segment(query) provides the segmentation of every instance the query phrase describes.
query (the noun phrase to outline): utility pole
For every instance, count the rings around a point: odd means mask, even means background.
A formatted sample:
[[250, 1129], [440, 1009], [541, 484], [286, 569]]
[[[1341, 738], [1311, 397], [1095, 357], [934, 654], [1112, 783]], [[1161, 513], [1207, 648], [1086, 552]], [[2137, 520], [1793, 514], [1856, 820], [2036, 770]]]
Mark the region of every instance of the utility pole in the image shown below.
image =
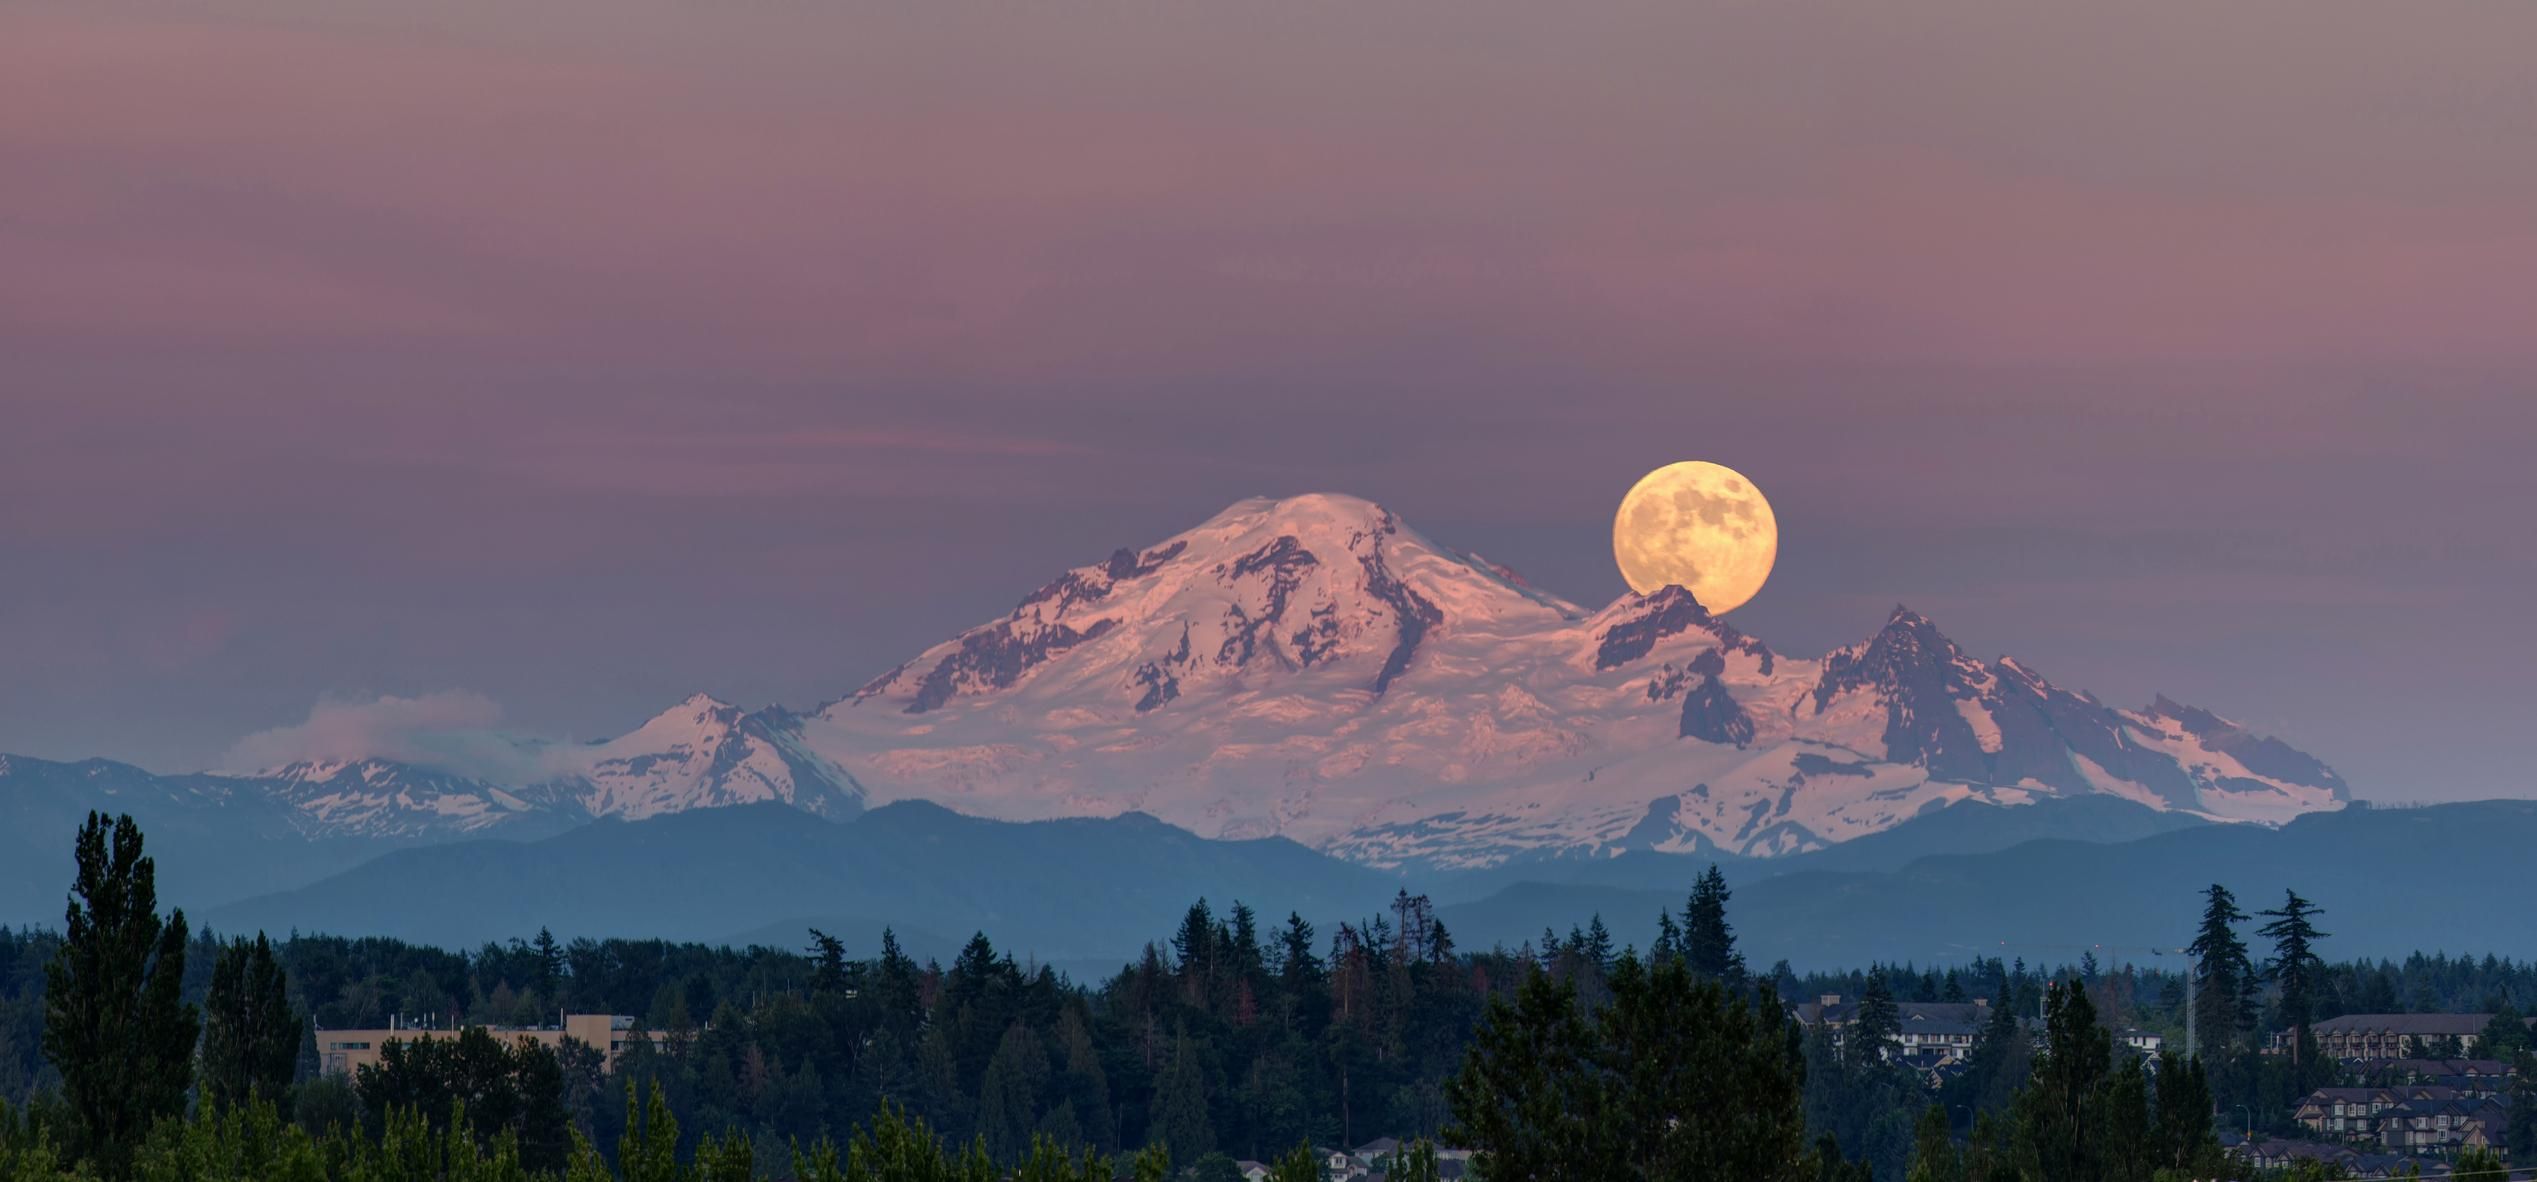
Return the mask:
[[2198, 967], [2189, 961], [2185, 969], [2188, 996], [2186, 1016], [2187, 1032], [2187, 1057], [2199, 1059], [2198, 1029]]

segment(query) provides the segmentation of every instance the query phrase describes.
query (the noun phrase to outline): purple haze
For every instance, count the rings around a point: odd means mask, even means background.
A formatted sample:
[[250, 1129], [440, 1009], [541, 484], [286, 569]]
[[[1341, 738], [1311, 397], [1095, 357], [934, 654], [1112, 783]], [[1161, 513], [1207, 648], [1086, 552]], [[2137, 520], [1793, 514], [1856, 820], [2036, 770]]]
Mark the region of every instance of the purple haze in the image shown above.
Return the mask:
[[2057, 679], [2135, 704], [2162, 690], [2274, 731], [2337, 764], [2366, 796], [2524, 794], [2537, 555], [2537, 88], [2526, 65], [2537, 7], [2290, 1], [2049, 7], [2005, 3], [1624, 5], [1593, 15], [1518, 4], [1069, 10], [994, 5], [252, 4], [178, 18], [155, 6], [37, 0], [0, 16], [0, 749], [197, 767], [326, 700], [462, 701], [527, 731], [611, 734], [700, 687], [746, 703], [824, 701], [1075, 564], [1182, 529], [1243, 494], [1347, 490], [1585, 602], [1619, 593], [1604, 536], [1617, 496], [1646, 468], [1684, 457], [1731, 463], [1773, 496], [1786, 534], [1773, 584], [1736, 622], [1792, 652], [1855, 640], [1905, 600], [1981, 654], [2015, 651]]

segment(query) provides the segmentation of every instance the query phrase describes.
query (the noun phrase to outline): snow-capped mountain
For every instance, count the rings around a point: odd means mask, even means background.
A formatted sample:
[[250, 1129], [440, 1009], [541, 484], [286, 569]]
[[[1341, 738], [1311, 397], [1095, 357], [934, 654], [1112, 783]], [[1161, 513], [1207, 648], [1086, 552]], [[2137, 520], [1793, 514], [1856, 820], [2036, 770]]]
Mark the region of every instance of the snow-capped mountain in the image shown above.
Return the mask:
[[1009, 820], [1142, 810], [1212, 838], [1280, 834], [1374, 865], [1483, 866], [1527, 855], [1719, 849], [1754, 855], [1802, 851], [1885, 829], [1932, 807], [2102, 793], [2219, 819], [2275, 822], [2348, 800], [2345, 784], [2319, 761], [2207, 713], [2164, 701], [2130, 712], [2055, 686], [2017, 661], [1972, 659], [1923, 617], [1901, 608], [1869, 639], [1816, 660], [1786, 657], [1713, 616], [1677, 587], [1590, 612], [1528, 586], [1503, 568], [1422, 538], [1381, 507], [1352, 497], [1316, 495], [1244, 501], [1184, 534], [1065, 573], [995, 620], [940, 643], [799, 722], [803, 745], [854, 771], [878, 801], [914, 797]]
[[1813, 660], [1777, 653], [1671, 587], [1590, 611], [1532, 587], [1504, 567], [1424, 538], [1380, 506], [1343, 495], [1243, 500], [1190, 531], [1063, 573], [999, 618], [948, 639], [810, 714], [742, 708], [698, 694], [619, 737], [585, 745], [501, 739], [502, 773], [375, 759], [291, 764], [250, 775], [155, 776], [121, 764], [0, 763], [0, 790], [132, 802], [176, 818], [234, 809], [270, 834], [410, 843], [473, 835], [532, 836], [600, 818], [636, 819], [733, 804], [776, 802], [832, 819], [905, 798], [1008, 821], [1142, 811], [1206, 837], [1282, 836], [1373, 866], [1483, 867], [1523, 858], [1645, 850], [1773, 855], [1810, 850], [1888, 829], [1930, 809], [2104, 794], [2203, 818], [2274, 823], [2346, 802], [2347, 785], [2320, 761], [2207, 712], [2164, 700], [2130, 711], [2057, 686], [2015, 659], [1976, 660], [1920, 615], [1900, 608], [1869, 638]]
[[296, 826], [306, 835], [387, 838], [425, 838], [476, 833], [557, 810], [563, 796], [547, 785], [508, 787], [437, 768], [377, 759], [350, 761], [302, 761], [270, 769], [253, 776], [231, 777], [240, 792], [258, 792], [287, 806]]
[[799, 718], [780, 710], [748, 711], [699, 693], [626, 735], [575, 751], [577, 765], [559, 787], [570, 792], [573, 803], [588, 816], [634, 820], [688, 809], [763, 802], [784, 803], [818, 816], [839, 819], [862, 811], [864, 791], [849, 773], [802, 743]]
[[518, 742], [524, 774], [496, 777], [385, 759], [292, 763], [246, 775], [169, 778], [165, 782], [200, 794], [206, 784], [281, 805], [294, 828], [307, 837], [423, 839], [498, 833], [543, 832], [596, 818], [637, 820], [666, 813], [744, 803], [783, 803], [824, 818], [841, 819], [862, 811], [864, 791], [849, 773], [802, 743], [799, 718], [775, 709], [751, 712], [699, 693], [619, 737], [590, 745]]

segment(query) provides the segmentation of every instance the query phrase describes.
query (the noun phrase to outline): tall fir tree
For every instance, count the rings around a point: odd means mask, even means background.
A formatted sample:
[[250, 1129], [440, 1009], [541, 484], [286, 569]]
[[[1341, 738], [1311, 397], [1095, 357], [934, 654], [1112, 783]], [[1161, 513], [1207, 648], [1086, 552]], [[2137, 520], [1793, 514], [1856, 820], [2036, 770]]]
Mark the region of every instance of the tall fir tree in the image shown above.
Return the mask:
[[2476, 1042], [2477, 1057], [2508, 1063], [2515, 1062], [2521, 1053], [2532, 1048], [2531, 1031], [2526, 1018], [2507, 1000], [2502, 1000], [2493, 1010], [2493, 1015]]
[[2218, 1171], [2220, 1151], [2214, 1128], [2214, 1101], [2201, 1059], [2162, 1052], [2156, 1070], [2152, 1148], [2148, 1164], [2152, 1169], [2168, 1171], [2179, 1177], [2207, 1176]]
[[1660, 909], [1658, 920], [1658, 933], [1650, 948], [1650, 961], [1659, 961], [1679, 958], [1684, 955], [1681, 931], [1669, 909]]
[[812, 939], [808, 951], [812, 960], [810, 986], [813, 993], [841, 993], [847, 988], [848, 964], [843, 941], [816, 927], [808, 929]]
[[157, 912], [154, 861], [143, 853], [144, 836], [129, 815], [108, 819], [91, 811], [75, 839], [76, 872], [61, 945], [47, 968], [42, 1050], [61, 1076], [67, 1148], [109, 1177], [120, 1177], [152, 1122], [182, 1113], [191, 1079], [199, 1015], [181, 996], [188, 927], [181, 908], [162, 921]]
[[2091, 1179], [2101, 1177], [2109, 1121], [2099, 1096], [2113, 1074], [2111, 1037], [2099, 1022], [2083, 988], [2056, 982], [2047, 985], [2045, 1047], [2016, 1106], [2021, 1155], [2038, 1169], [2042, 1179]]
[[2314, 946], [2328, 935], [2315, 927], [2314, 919], [2322, 910], [2293, 891], [2287, 891], [2284, 906], [2259, 913], [2273, 920], [2258, 931], [2274, 943], [2274, 953], [2265, 970], [2280, 991], [2280, 1015], [2292, 1038], [2291, 1053], [2296, 1089], [2304, 1092], [2309, 1085], [2305, 1077], [2312, 1058], [2309, 1028], [2313, 1017], [2320, 974], [2324, 966]]
[[1039, 1036], [1021, 1022], [1014, 1023], [1006, 1031], [986, 1069], [980, 1088], [978, 1107], [978, 1135], [986, 1144], [989, 1154], [999, 1162], [1017, 1162], [1028, 1153], [1039, 1118], [1041, 1098], [1051, 1076], [1047, 1056]]
[[1314, 926], [1297, 913], [1291, 912], [1279, 936], [1278, 971], [1283, 987], [1292, 994], [1318, 987], [1323, 978], [1324, 965], [1315, 950], [1316, 932]]
[[1299, 1144], [1275, 1161], [1266, 1176], [1266, 1182], [1323, 1182], [1324, 1172], [1310, 1144]]
[[2206, 890], [2206, 904], [2199, 932], [2186, 951], [2195, 958], [2194, 1021], [2199, 1053], [2205, 1057], [2225, 1057], [2252, 1023], [2249, 1004], [2256, 976], [2247, 947], [2235, 927], [2247, 919], [2226, 887], [2215, 882]]
[[1712, 980], [1739, 981], [1746, 969], [1727, 916], [1727, 905], [1732, 895], [1718, 866], [1713, 863], [1697, 880], [1686, 907], [1682, 944], [1691, 971]]
[[1180, 1034], [1171, 1063], [1156, 1081], [1155, 1118], [1148, 1140], [1168, 1147], [1173, 1161], [1192, 1161], [1214, 1150], [1214, 1129], [1210, 1115], [1204, 1069], [1187, 1034]]
[[1448, 1088], [1453, 1121], [1445, 1136], [1478, 1152], [1473, 1164], [1483, 1177], [1585, 1182], [1628, 1177], [1656, 1180], [1726, 1178], [1802, 1182], [1812, 1174], [1813, 1158], [1805, 1151], [1801, 1075], [1784, 1015], [1775, 1004], [1752, 1006], [1714, 982], [1698, 981], [1676, 960], [1648, 966], [1624, 956], [1610, 978], [1611, 1003], [1597, 1008], [1591, 1023], [1581, 1014], [1575, 984], [1548, 974], [1530, 975], [1512, 1002], [1492, 998], [1487, 1017]]
[[1265, 969], [1257, 916], [1255, 910], [1237, 899], [1230, 915], [1229, 931], [1234, 959], [1229, 967], [1232, 974], [1244, 983], [1255, 984]]
[[1592, 916], [1590, 923], [1579, 943], [1579, 950], [1585, 962], [1599, 974], [1610, 972], [1615, 954], [1615, 941], [1598, 913]]
[[1899, 1010], [1882, 967], [1869, 973], [1858, 1007], [1843, 1032], [1842, 1056], [1854, 1071], [1882, 1065], [1897, 1048], [1901, 1024]]
[[1205, 1008], [1211, 999], [1216, 976], [1216, 962], [1221, 943], [1218, 928], [1203, 897], [1192, 905], [1171, 942], [1174, 953], [1174, 970], [1178, 974], [1185, 996], [1192, 1005]]
[[2513, 1074], [2508, 1093], [2511, 1102], [2509, 1119], [2505, 1131], [2506, 1150], [2513, 1162], [2537, 1163], [2537, 1051], [2521, 1050], [2513, 1061]]
[[205, 1100], [225, 1108], [258, 1097], [288, 1111], [288, 1091], [295, 1075], [305, 1023], [289, 1004], [285, 976], [267, 936], [260, 931], [252, 943], [237, 939], [223, 949], [215, 964], [204, 1005], [201, 1057], [201, 1087]]
[[530, 946], [533, 957], [533, 982], [539, 1000], [549, 1012], [558, 1011], [562, 1004], [562, 988], [565, 980], [566, 962], [563, 949], [550, 930], [542, 926]]
[[1916, 1126], [1914, 1151], [1905, 1182], [1966, 1182], [1962, 1156], [1956, 1145], [1947, 1111], [1941, 1105], [1933, 1104], [1924, 1110]]

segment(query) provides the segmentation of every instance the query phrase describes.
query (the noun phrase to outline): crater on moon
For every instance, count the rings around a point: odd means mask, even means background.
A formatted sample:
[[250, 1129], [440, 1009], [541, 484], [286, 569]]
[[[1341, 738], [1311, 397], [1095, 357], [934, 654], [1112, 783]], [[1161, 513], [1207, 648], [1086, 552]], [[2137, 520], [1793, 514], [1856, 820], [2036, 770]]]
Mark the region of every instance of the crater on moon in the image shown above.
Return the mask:
[[1681, 585], [1714, 614], [1724, 614], [1750, 601], [1763, 587], [1776, 561], [1777, 522], [1770, 504], [1751, 480], [1730, 468], [1701, 460], [1669, 464], [1643, 476], [1626, 494], [1616, 514], [1613, 539], [1616, 562], [1631, 589], [1643, 595], [1669, 585]]

